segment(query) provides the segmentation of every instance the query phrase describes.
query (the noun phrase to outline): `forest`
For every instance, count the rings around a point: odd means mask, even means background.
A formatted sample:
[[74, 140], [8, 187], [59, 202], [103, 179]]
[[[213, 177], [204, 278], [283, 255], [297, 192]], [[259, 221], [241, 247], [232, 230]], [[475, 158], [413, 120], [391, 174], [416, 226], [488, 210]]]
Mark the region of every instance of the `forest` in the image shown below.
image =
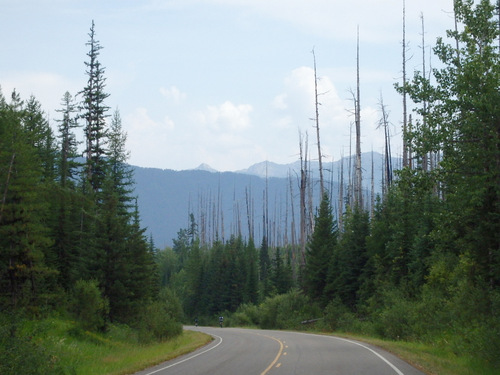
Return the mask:
[[[237, 230], [228, 240], [216, 232], [205, 242], [205, 224], [191, 212], [188, 227], [180, 229], [172, 247], [158, 249], [142, 228], [120, 113], [107, 107], [105, 68], [98, 62], [101, 48], [92, 22], [85, 65], [87, 84], [75, 97], [68, 92], [63, 95], [55, 133], [38, 101], [33, 96], [24, 101], [16, 90], [7, 98], [0, 92], [0, 350], [0, 373], [9, 373], [3, 364], [14, 363], [13, 349], [31, 353], [34, 344], [21, 332], [22, 321], [55, 314], [69, 317], [79, 323], [75, 335], [87, 332], [104, 332], [117, 325], [128, 325], [137, 332], [141, 342], [169, 339], [183, 332], [181, 323], [215, 325], [222, 314], [226, 325], [286, 329], [310, 329], [363, 334], [386, 339], [428, 343], [452, 348], [454, 354], [469, 356], [492, 366], [500, 366], [500, 145], [500, 14], [498, 6], [488, 1], [455, 0], [454, 5], [455, 28], [437, 40], [432, 53], [439, 63], [427, 71], [425, 65], [407, 80], [403, 51], [403, 81], [394, 85], [403, 102], [403, 164], [401, 169], [384, 168], [383, 192], [367, 202], [363, 192], [360, 158], [352, 168], [352, 181], [340, 184], [339, 202], [333, 202], [321, 175], [320, 123], [316, 124], [320, 180], [309, 180], [307, 142], [300, 141], [302, 167], [299, 177], [300, 207], [295, 207], [298, 224], [289, 219], [291, 226], [300, 228], [297, 234], [291, 230], [288, 240], [276, 240], [266, 207], [262, 207], [263, 238], [242, 237]], [[359, 93], [354, 95], [356, 132], [361, 132]], [[308, 204], [312, 189], [322, 198], [317, 208]], [[247, 224], [233, 223], [235, 228], [246, 224], [252, 234], [253, 218]], [[77, 131], [84, 134], [83, 144], [78, 143]], [[390, 145], [386, 145], [387, 161], [391, 160]]]

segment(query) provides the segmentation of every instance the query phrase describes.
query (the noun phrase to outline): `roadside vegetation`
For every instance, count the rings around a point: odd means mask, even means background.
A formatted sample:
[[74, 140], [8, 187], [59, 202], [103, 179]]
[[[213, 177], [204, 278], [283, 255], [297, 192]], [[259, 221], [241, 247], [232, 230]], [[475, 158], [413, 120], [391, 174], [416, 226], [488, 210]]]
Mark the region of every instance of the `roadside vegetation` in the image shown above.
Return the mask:
[[[206, 343], [209, 338], [195, 333], [183, 333], [181, 323], [217, 326], [219, 316], [224, 316], [224, 325], [299, 330], [343, 334], [372, 342], [390, 350], [433, 374], [496, 374], [500, 365], [500, 48], [499, 7], [490, 1], [454, 0], [454, 15], [457, 27], [438, 40], [432, 52], [439, 61], [431, 72], [415, 71], [413, 80], [396, 85], [399, 92], [414, 103], [413, 118], [403, 127], [404, 153], [402, 168], [394, 173], [389, 166], [384, 171], [383, 193], [368, 203], [361, 189], [361, 165], [356, 165], [356, 184], [341, 182], [336, 203], [322, 181], [318, 207], [312, 207], [316, 181], [312, 181], [301, 151], [299, 184], [300, 207], [287, 207], [284, 217], [271, 218], [266, 206], [262, 208], [262, 238], [254, 242], [254, 216], [250, 193], [246, 198], [248, 238], [241, 236], [242, 222], [238, 204], [234, 204], [239, 218], [230, 236], [206, 218], [224, 222], [216, 201], [199, 205], [209, 209], [198, 218], [190, 214], [188, 228], [180, 229], [172, 247], [159, 250], [141, 227], [139, 215], [119, 112], [107, 114], [104, 69], [98, 62], [100, 48], [93, 22], [88, 40], [87, 84], [78, 95], [83, 100], [77, 104], [68, 92], [63, 97], [57, 136], [34, 96], [25, 102], [15, 90], [8, 101], [0, 91], [0, 374], [123, 374], [162, 361]], [[80, 129], [85, 139], [82, 158], [74, 132]], [[281, 233], [275, 220], [284, 220], [287, 228]]]
[[145, 338], [141, 332], [125, 325], [109, 325], [107, 332], [98, 332], [87, 329], [77, 322], [59, 317], [49, 317], [42, 319], [24, 319], [2, 316], [2, 331], [0, 337], [0, 373], [4, 375], [27, 374], [121, 375], [133, 373], [190, 352], [211, 341], [211, 337], [202, 333], [187, 331], [177, 334], [172, 338], [160, 340]]

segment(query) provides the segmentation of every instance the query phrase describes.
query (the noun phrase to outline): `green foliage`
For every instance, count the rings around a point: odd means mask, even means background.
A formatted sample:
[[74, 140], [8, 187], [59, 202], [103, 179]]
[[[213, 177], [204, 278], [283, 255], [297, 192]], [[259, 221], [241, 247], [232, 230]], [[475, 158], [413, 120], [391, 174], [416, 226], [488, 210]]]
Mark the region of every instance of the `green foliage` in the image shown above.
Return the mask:
[[356, 318], [349, 308], [343, 304], [338, 296], [330, 301], [324, 310], [324, 317], [325, 323], [329, 329], [333, 331], [344, 330], [349, 330]]
[[318, 305], [312, 302], [311, 299], [296, 289], [293, 289], [287, 293], [279, 295], [273, 297], [269, 297], [260, 304], [258, 309], [259, 317], [259, 326], [264, 329], [298, 329], [302, 328], [301, 322], [307, 320], [316, 319], [321, 317], [321, 311]]
[[345, 216], [344, 221], [344, 230], [330, 257], [325, 259], [330, 262], [328, 263], [325, 296], [330, 298], [336, 296], [340, 297], [341, 302], [353, 310], [358, 302], [358, 292], [363, 284], [363, 277], [365, 268], [368, 261], [366, 242], [369, 232], [368, 214], [362, 211], [356, 206], [354, 211], [348, 211]]
[[154, 340], [163, 341], [176, 337], [182, 333], [182, 326], [180, 322], [182, 318], [182, 312], [181, 305], [179, 301], [172, 292], [167, 289], [162, 289], [159, 300], [151, 303], [144, 307], [142, 311], [138, 326], [139, 332], [139, 337], [140, 341], [146, 343]]
[[325, 290], [327, 286], [328, 268], [332, 258], [337, 238], [336, 227], [333, 218], [331, 205], [327, 194], [325, 194], [321, 202], [318, 214], [315, 218], [315, 224], [314, 231], [310, 240], [307, 245], [306, 254], [306, 264], [304, 272], [304, 288], [307, 294], [313, 299], [317, 301], [324, 300], [325, 294]]
[[109, 312], [109, 303], [105, 297], [103, 297], [96, 280], [78, 280], [75, 285], [73, 291], [71, 309], [81, 325], [84, 329], [96, 331], [101, 331], [105, 329], [106, 325], [107, 316]]
[[[74, 373], [71, 368], [66, 366], [61, 363], [60, 353], [56, 351], [40, 345], [34, 336], [39, 336], [45, 334], [48, 327], [44, 327], [40, 324], [32, 323], [19, 318], [15, 318], [4, 314], [0, 314], [0, 373], [4, 375], [30, 374], [37, 375], [52, 374], [61, 375]], [[31, 323], [31, 329], [27, 325]]]

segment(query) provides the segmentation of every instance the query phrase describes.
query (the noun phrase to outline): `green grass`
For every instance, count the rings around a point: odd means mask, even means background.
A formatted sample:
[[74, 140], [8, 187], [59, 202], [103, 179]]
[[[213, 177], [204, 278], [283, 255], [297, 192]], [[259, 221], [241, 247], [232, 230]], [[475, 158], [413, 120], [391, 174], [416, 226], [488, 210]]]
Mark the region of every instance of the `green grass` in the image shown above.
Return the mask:
[[30, 338], [29, 340], [41, 347], [58, 370], [63, 369], [63, 374], [90, 375], [115, 375], [130, 374], [190, 352], [208, 343], [213, 339], [209, 336], [199, 332], [185, 331], [178, 337], [164, 342], [144, 344], [139, 343], [135, 331], [125, 326], [112, 326], [106, 334], [96, 333], [82, 330], [76, 326], [74, 322], [58, 319], [47, 319], [42, 321], [32, 322], [34, 321], [25, 322], [20, 330], [20, 334]]
[[454, 353], [451, 346], [444, 342], [441, 344], [432, 344], [412, 342], [383, 340], [370, 337], [348, 334], [339, 334], [335, 333], [335, 335], [360, 341], [374, 345], [392, 353], [429, 375], [499, 375], [499, 369], [475, 358], [463, 355], [459, 356]]
[[[190, 352], [210, 342], [213, 338], [200, 332], [184, 331], [182, 335], [168, 341], [159, 343], [141, 344], [135, 331], [125, 326], [112, 326], [106, 334], [100, 334], [80, 329], [74, 322], [57, 318], [38, 321], [25, 321], [18, 329], [19, 336], [28, 338], [27, 342], [43, 349], [44, 358], [38, 360], [53, 362], [53, 368], [58, 370], [60, 374], [90, 375], [123, 375], [133, 373]], [[369, 343], [389, 351], [430, 375], [494, 375], [499, 373], [498, 369], [484, 362], [470, 356], [458, 355], [454, 352], [453, 347], [443, 340], [438, 344], [383, 340], [363, 335], [335, 333], [336, 335]], [[27, 360], [32, 346], [22, 346]], [[53, 373], [49, 368], [46, 373]]]

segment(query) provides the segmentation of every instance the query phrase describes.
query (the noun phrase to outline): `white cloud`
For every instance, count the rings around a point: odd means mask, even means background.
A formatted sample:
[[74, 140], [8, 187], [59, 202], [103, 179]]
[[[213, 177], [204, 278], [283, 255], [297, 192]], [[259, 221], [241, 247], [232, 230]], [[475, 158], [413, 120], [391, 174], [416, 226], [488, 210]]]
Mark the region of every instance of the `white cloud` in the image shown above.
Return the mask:
[[74, 97], [80, 89], [78, 84], [72, 82], [61, 75], [49, 72], [25, 72], [11, 74], [5, 77], [0, 75], [1, 90], [4, 96], [8, 99], [14, 89], [20, 94], [22, 99], [28, 99], [30, 95], [34, 95], [36, 99], [43, 104], [43, 109], [51, 114], [52, 117], [56, 116], [55, 110], [60, 108], [61, 99], [66, 91], [69, 91]]
[[128, 115], [127, 115], [125, 120], [127, 124], [130, 131], [141, 133], [165, 134], [166, 132], [174, 129], [175, 125], [173, 121], [167, 116], [164, 117], [163, 121], [159, 122], [152, 119], [149, 114], [147, 109], [143, 107], [135, 108], [135, 111]]
[[236, 105], [229, 101], [227, 101], [219, 106], [208, 106], [204, 111], [198, 112], [197, 117], [201, 124], [205, 125], [211, 129], [219, 132], [232, 131], [241, 131], [249, 128], [251, 124], [250, 115], [253, 109], [251, 105], [245, 104]]
[[175, 86], [170, 86], [172, 87], [168, 88], [161, 87], [159, 91], [167, 99], [172, 101], [177, 105], [184, 101], [186, 99], [187, 95], [186, 93], [182, 92]]
[[[285, 79], [283, 85], [283, 92], [276, 96], [273, 103], [278, 118], [274, 120], [273, 125], [276, 130], [276, 134], [281, 134], [281, 140], [288, 140], [288, 151], [298, 146], [297, 128], [303, 133], [308, 132], [309, 148], [313, 159], [317, 157], [316, 145], [315, 116], [314, 72], [312, 68], [300, 67], [292, 71]], [[350, 142], [355, 142], [352, 110], [354, 106], [349, 93], [344, 99], [338, 95], [337, 90], [329, 76], [320, 76], [318, 82], [319, 119], [322, 154], [327, 158], [338, 158], [349, 153]], [[362, 103], [361, 123], [361, 131], [362, 151], [367, 152], [374, 150], [379, 152], [383, 150], [383, 132], [377, 129], [378, 121], [380, 116], [378, 108]]]
[[[402, 0], [394, 0], [375, 1], [371, 0], [305, 0], [205, 0], [204, 3], [213, 3], [228, 6], [239, 6], [249, 8], [268, 17], [285, 20], [309, 33], [332, 39], [343, 40], [355, 40], [357, 24], [360, 28], [360, 39], [377, 43], [401, 40]], [[423, 10], [426, 24], [433, 28], [437, 27], [442, 30], [443, 22], [447, 17], [447, 13], [454, 8], [451, 0], [422, 0], [417, 2], [406, 2], [406, 9], [408, 32], [412, 28], [420, 31], [420, 14]], [[447, 27], [452, 27], [451, 23]]]

